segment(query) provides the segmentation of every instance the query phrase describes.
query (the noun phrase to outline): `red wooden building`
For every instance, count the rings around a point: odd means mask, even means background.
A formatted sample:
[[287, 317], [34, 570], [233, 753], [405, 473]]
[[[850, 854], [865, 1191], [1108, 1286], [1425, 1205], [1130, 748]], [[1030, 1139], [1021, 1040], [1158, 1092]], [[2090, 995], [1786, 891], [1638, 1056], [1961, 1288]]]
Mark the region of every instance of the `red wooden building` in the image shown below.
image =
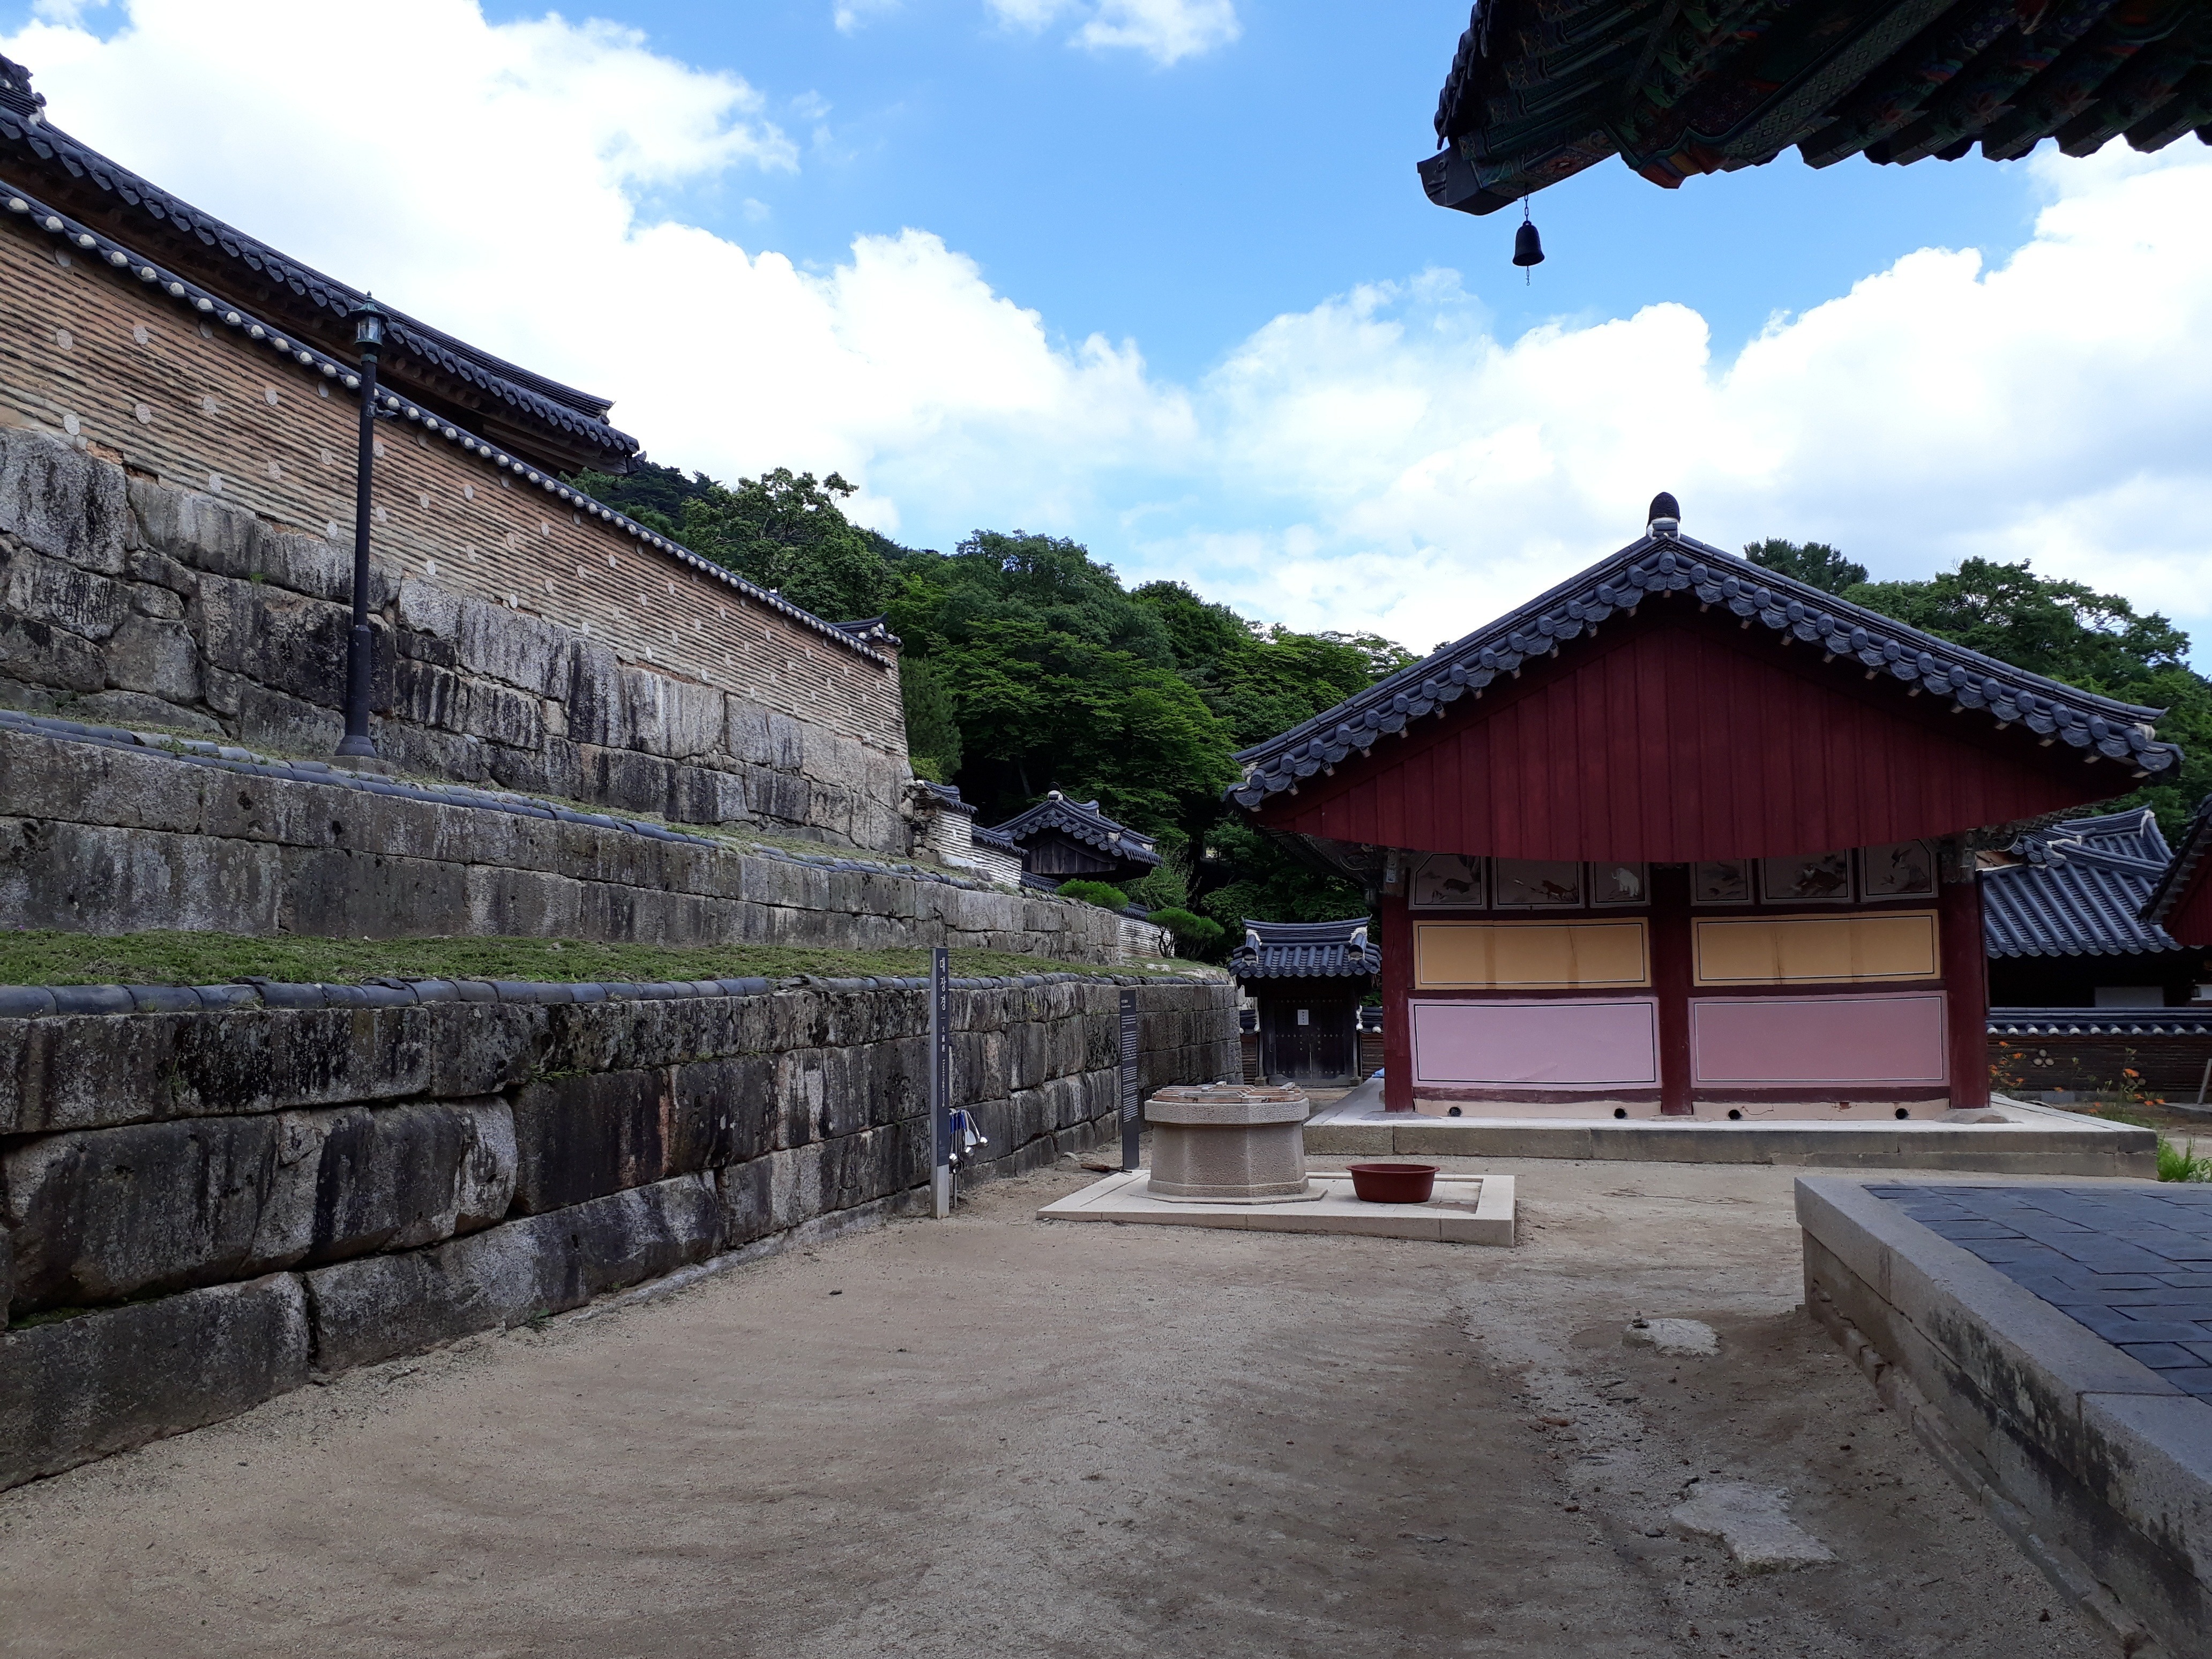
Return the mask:
[[2212, 947], [2212, 795], [2203, 799], [2166, 873], [2154, 888], [2142, 914], [2144, 921], [2160, 927], [2184, 946]]
[[1644, 538], [1535, 600], [1239, 758], [1246, 774], [1230, 798], [1254, 823], [1364, 884], [1374, 896], [1382, 964], [1386, 1106], [1443, 1113], [1479, 1103], [1608, 1103], [1620, 1115], [1738, 1110], [1752, 1115], [1985, 1104], [1985, 974], [1975, 849], [2001, 827], [2119, 794], [2179, 763], [2152, 728], [2158, 714], [2075, 690], [1949, 644], [1680, 535], [1673, 498], [1660, 496]]

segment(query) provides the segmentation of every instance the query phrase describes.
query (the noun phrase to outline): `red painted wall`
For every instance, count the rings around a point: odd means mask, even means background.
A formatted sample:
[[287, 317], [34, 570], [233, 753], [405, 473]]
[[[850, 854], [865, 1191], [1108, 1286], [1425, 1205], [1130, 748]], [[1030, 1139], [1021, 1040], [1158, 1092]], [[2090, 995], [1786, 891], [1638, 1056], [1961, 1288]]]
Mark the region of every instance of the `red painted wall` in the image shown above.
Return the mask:
[[2201, 859], [2191, 873], [2190, 883], [2163, 922], [2167, 932], [2179, 943], [2192, 947], [2212, 947], [2212, 855]]
[[1842, 661], [1823, 665], [1819, 646], [1784, 646], [1763, 626], [1746, 631], [1726, 612], [1698, 614], [1693, 599], [1649, 599], [1636, 618], [1610, 622], [1596, 641], [1582, 641], [1412, 730], [1269, 802], [1255, 815], [1271, 826], [1334, 839], [1419, 850], [1516, 857], [1674, 860], [1807, 854], [1951, 833], [2108, 798], [2133, 786], [2129, 771], [2108, 760], [2090, 766], [2063, 743], [2045, 749], [2025, 727], [1999, 732], [1985, 710], [1949, 714], [1948, 704]]

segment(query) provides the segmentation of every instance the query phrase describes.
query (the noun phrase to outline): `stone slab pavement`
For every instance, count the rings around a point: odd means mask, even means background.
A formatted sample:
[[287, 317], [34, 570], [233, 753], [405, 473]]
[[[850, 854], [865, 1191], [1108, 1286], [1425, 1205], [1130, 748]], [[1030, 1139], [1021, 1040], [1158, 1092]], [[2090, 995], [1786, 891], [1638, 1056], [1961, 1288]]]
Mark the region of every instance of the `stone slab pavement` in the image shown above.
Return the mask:
[[1972, 1185], [1869, 1186], [1869, 1189], [2051, 1304], [2187, 1394], [2212, 1401], [2212, 1184], [2162, 1183], [2155, 1188]]
[[[1521, 1241], [1510, 1251], [1364, 1237], [1038, 1223], [1035, 1210], [1093, 1179], [1073, 1166], [983, 1187], [952, 1222], [904, 1221], [617, 1305], [348, 1374], [209, 1428], [0, 1495], [0, 1655], [298, 1656], [775, 1656], [780, 1659], [1028, 1655], [1144, 1659], [1549, 1655], [2092, 1659], [2100, 1644], [1802, 1313], [1791, 1170], [1541, 1160], [1453, 1166], [1516, 1177]], [[1752, 1487], [1836, 1560], [1761, 1575], [1671, 1520], [1709, 1481]], [[1719, 1334], [1711, 1358], [1624, 1345], [1635, 1316], [1702, 1319]]]

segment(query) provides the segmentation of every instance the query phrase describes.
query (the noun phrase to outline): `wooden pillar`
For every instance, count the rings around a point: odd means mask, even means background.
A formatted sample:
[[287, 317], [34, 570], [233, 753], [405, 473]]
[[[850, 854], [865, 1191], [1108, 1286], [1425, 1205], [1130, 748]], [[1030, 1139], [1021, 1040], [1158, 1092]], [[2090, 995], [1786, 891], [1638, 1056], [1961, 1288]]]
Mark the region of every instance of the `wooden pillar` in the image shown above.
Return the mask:
[[1651, 866], [1650, 942], [1652, 981], [1657, 1003], [1661, 1109], [1663, 1115], [1689, 1115], [1694, 1111], [1688, 1007], [1693, 979], [1689, 868], [1682, 864], [1660, 864]]
[[1987, 1030], [1988, 976], [1978, 872], [1971, 850], [1946, 848], [1942, 864], [1944, 878], [1939, 890], [1940, 951], [1947, 1006], [1950, 1104], [1954, 1109], [1970, 1109], [1989, 1104], [1990, 1087]]
[[1380, 930], [1381, 981], [1383, 1016], [1384, 1109], [1388, 1111], [1413, 1111], [1413, 1049], [1408, 1000], [1413, 981], [1413, 948], [1407, 899], [1402, 890], [1395, 894], [1386, 891], [1377, 897], [1377, 920]]

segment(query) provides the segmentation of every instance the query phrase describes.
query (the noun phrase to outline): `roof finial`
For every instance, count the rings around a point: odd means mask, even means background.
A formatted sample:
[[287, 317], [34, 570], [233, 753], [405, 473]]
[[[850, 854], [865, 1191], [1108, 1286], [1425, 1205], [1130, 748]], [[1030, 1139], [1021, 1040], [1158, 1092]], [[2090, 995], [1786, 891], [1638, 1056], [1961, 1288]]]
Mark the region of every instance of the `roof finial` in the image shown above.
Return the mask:
[[31, 89], [31, 73], [25, 66], [0, 55], [0, 106], [24, 117], [34, 125], [40, 122], [46, 99]]
[[1672, 535], [1678, 530], [1680, 516], [1680, 506], [1671, 493], [1663, 491], [1653, 497], [1647, 514], [1647, 527], [1649, 533], [1656, 535]]

